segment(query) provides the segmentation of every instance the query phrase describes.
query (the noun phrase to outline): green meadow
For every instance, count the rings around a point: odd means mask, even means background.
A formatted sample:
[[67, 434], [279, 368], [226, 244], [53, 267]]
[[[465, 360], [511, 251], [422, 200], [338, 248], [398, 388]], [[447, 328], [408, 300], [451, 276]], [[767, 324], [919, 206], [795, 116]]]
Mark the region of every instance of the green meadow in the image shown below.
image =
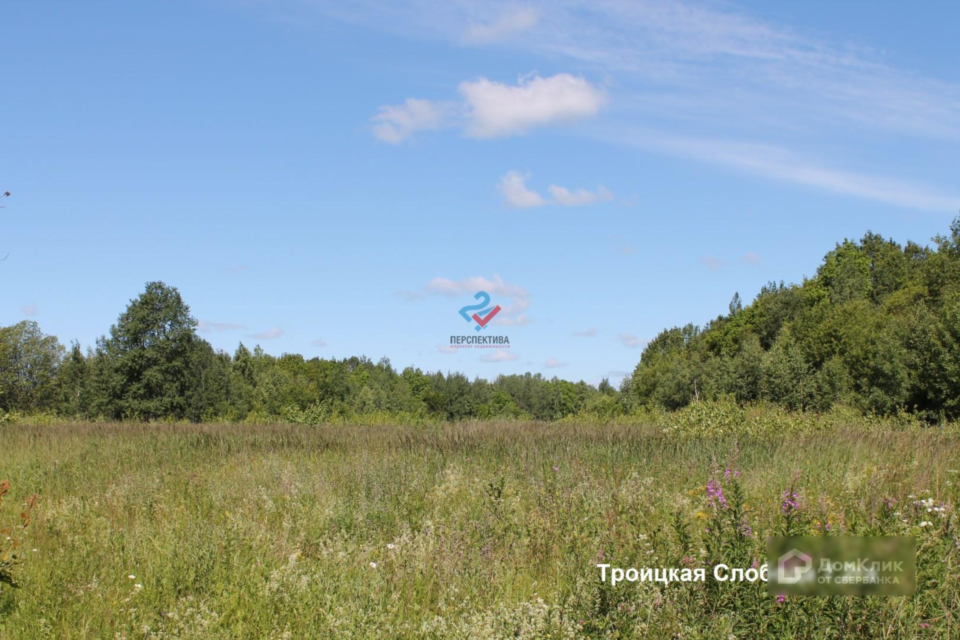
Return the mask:
[[[9, 538], [0, 549], [11, 555], [4, 571], [17, 585], [0, 584], [0, 638], [563, 638], [954, 637], [960, 608], [960, 553], [954, 509], [960, 498], [960, 432], [952, 426], [927, 428], [903, 421], [695, 405], [687, 410], [619, 423], [487, 421], [418, 425], [173, 424], [65, 422], [0, 424], [0, 479], [10, 482], [0, 513]], [[914, 535], [918, 542], [918, 590], [914, 597], [772, 597], [763, 582], [602, 583], [597, 564], [643, 568], [753, 566], [764, 562], [764, 537], [784, 533], [815, 535]], [[33, 493], [37, 495], [28, 526], [21, 527], [20, 511]], [[726, 493], [725, 506], [709, 498], [706, 487], [711, 482]], [[785, 492], [797, 493], [797, 509], [784, 507]]]

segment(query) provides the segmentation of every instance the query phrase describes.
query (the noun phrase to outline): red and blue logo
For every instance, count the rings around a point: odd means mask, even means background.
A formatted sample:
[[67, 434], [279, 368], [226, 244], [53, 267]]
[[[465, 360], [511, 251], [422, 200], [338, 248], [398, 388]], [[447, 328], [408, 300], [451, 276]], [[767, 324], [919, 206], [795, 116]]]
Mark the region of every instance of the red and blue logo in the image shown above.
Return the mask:
[[499, 304], [490, 308], [490, 297], [485, 291], [480, 291], [474, 296], [476, 300], [483, 300], [479, 304], [466, 306], [460, 309], [459, 313], [467, 322], [476, 324], [476, 331], [482, 331], [501, 310]]

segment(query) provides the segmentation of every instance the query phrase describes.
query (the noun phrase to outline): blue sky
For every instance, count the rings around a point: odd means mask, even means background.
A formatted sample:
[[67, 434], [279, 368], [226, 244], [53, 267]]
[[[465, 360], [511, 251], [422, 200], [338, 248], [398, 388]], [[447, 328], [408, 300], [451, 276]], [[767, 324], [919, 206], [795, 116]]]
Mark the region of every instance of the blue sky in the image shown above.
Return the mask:
[[[724, 311], [734, 292], [750, 300], [767, 280], [800, 281], [836, 242], [871, 230], [904, 242], [944, 233], [960, 205], [960, 45], [955, 32], [959, 11], [949, 3], [903, 3], [537, 2], [326, 2], [319, 0], [209, 0], [56, 2], [3, 2], [0, 47], [0, 188], [14, 193], [0, 212], [1, 325], [35, 319], [46, 332], [90, 346], [150, 279], [179, 287], [211, 344], [232, 352], [239, 342], [313, 357], [388, 356], [394, 364], [484, 376], [531, 371], [592, 383], [633, 370], [644, 343], [666, 326], [707, 321]], [[473, 332], [457, 313], [483, 287], [504, 310], [487, 332], [510, 335], [511, 351], [444, 351], [450, 335]]]

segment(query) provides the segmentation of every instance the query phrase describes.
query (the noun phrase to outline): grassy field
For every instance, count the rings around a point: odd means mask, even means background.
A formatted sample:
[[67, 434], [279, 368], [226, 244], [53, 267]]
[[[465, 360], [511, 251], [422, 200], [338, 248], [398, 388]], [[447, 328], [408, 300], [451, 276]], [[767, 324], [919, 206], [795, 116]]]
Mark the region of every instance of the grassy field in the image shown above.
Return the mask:
[[[0, 587], [0, 638], [67, 637], [317, 638], [832, 637], [954, 637], [960, 612], [960, 552], [953, 514], [960, 495], [960, 438], [952, 431], [856, 425], [770, 433], [697, 435], [653, 424], [612, 425], [487, 422], [427, 427], [365, 426], [66, 424], [0, 424], [0, 480], [10, 480], [0, 526], [16, 525], [20, 503], [32, 492], [40, 495], [18, 549], [23, 561], [12, 569], [20, 588]], [[773, 598], [762, 583], [600, 584], [598, 562], [638, 567], [710, 567], [715, 562], [762, 562], [764, 537], [784, 529], [815, 534], [912, 534], [918, 538], [919, 590], [913, 598]], [[720, 541], [705, 530], [726, 513], [709, 503], [704, 489], [711, 479], [742, 500], [745, 528], [729, 530]], [[801, 504], [787, 522], [781, 503], [786, 490], [798, 492]]]

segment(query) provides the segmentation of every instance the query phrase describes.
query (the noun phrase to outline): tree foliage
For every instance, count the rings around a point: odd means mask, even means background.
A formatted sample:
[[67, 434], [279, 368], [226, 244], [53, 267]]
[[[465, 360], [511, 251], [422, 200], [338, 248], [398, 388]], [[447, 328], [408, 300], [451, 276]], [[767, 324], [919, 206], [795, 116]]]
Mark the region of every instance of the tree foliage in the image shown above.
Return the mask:
[[763, 401], [798, 410], [825, 409], [839, 402], [854, 404], [866, 412], [881, 414], [911, 411], [931, 420], [960, 417], [960, 338], [957, 321], [960, 306], [960, 217], [952, 223], [949, 236], [937, 236], [932, 249], [911, 243], [903, 246], [870, 232], [859, 241], [844, 240], [826, 255], [815, 276], [796, 286], [772, 282], [763, 287], [751, 305], [744, 307], [736, 295], [726, 315], [717, 318], [702, 329], [691, 325], [666, 330], [646, 347], [629, 388], [638, 403], [675, 409], [700, 399], [731, 397], [742, 403]]
[[796, 411], [825, 410], [840, 402], [877, 415], [911, 411], [930, 421], [960, 417], [960, 218], [930, 248], [910, 242], [903, 246], [870, 232], [858, 241], [845, 240], [828, 253], [813, 276], [799, 284], [767, 283], [749, 305], [736, 293], [726, 311], [702, 328], [693, 324], [666, 329], [647, 345], [634, 372], [616, 389], [605, 379], [598, 387], [530, 374], [471, 380], [461, 373], [426, 372], [412, 366], [398, 372], [386, 358], [376, 362], [362, 356], [339, 359], [308, 359], [296, 354], [271, 355], [241, 343], [233, 354], [216, 351], [196, 334], [197, 323], [177, 289], [158, 282], [148, 283], [96, 345], [85, 353], [75, 342], [68, 351], [31, 321], [0, 329], [0, 411], [51, 411], [70, 416], [122, 419], [230, 420], [279, 418], [312, 423], [370, 415], [452, 420], [502, 418], [560, 419], [578, 414], [608, 418], [643, 407], [677, 409], [702, 400], [730, 400], [741, 404], [772, 403]]

